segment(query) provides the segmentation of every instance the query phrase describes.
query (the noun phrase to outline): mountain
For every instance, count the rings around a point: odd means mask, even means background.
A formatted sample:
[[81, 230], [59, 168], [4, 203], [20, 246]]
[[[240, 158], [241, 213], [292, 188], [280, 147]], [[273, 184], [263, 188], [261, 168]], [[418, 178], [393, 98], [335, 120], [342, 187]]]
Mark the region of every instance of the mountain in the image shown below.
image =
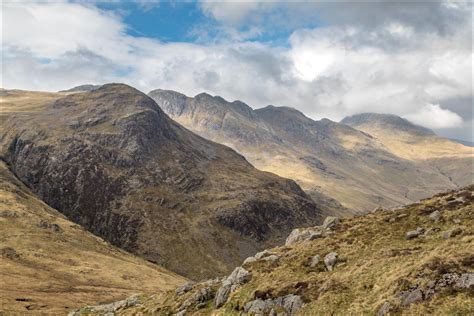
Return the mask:
[[[451, 191], [393, 210], [381, 210], [362, 216], [346, 219], [328, 218], [323, 226], [294, 230], [287, 239], [285, 246], [266, 250], [248, 258], [228, 276], [222, 279], [187, 284], [160, 296], [144, 295], [135, 305], [113, 310], [117, 315], [151, 314], [204, 315], [393, 315], [472, 315], [474, 283], [474, 255], [472, 251], [473, 227], [474, 185], [455, 191]], [[100, 311], [98, 307], [88, 307], [71, 313], [78, 316], [81, 311]]]
[[468, 147], [474, 147], [474, 142], [463, 140], [451, 138], [449, 139], [453, 141], [461, 144]]
[[101, 87], [101, 85], [83, 84], [85, 85], [81, 85], [65, 90], [58, 91], [61, 93], [76, 92], [83, 92], [92, 91], [97, 89]]
[[[284, 107], [269, 106], [255, 110], [241, 101], [228, 102], [222, 98], [203, 93], [191, 98], [177, 92], [157, 89], [148, 93], [169, 116], [184, 126], [204, 137], [231, 147], [243, 155], [258, 169], [272, 172], [284, 177], [295, 179], [314, 200], [330, 208], [334, 214], [347, 215], [366, 212], [380, 206], [402, 205], [436, 193], [446, 189], [468, 184], [464, 181], [456, 181], [457, 174], [465, 173], [465, 161], [459, 162], [449, 158], [444, 162], [446, 167], [433, 166], [428, 163], [422, 163], [408, 159], [371, 134], [350, 126], [325, 119], [314, 121], [295, 109]], [[423, 137], [437, 138], [430, 130], [412, 126], [405, 120], [392, 116], [387, 122], [401, 126], [409, 133], [415, 131]], [[456, 156], [458, 148], [443, 148]]]
[[81, 227], [66, 219], [64, 215], [53, 209], [40, 200], [10, 172], [4, 162], [0, 162], [0, 284], [0, 315], [19, 315], [27, 313], [46, 314], [62, 314], [74, 308], [89, 304], [96, 304], [106, 301], [113, 301], [139, 292], [160, 293], [185, 283], [186, 279], [123, 251], [86, 231]]
[[[228, 271], [243, 258], [260, 249], [281, 243], [291, 228], [321, 223], [324, 212], [301, 189], [295, 182], [256, 169], [232, 149], [201, 138], [172, 121], [149, 97], [135, 89], [122, 84], [107, 84], [93, 91], [70, 94], [48, 94], [25, 92], [28, 97], [21, 98], [21, 92], [11, 92], [12, 102], [5, 96], [3, 104], [7, 116], [0, 126], [0, 157], [6, 161], [11, 171], [46, 203], [89, 231], [119, 247], [188, 277], [197, 279]], [[31, 112], [20, 100], [35, 100]], [[22, 109], [21, 113], [14, 110], [18, 107]]]
[[392, 115], [367, 113], [344, 118], [341, 122], [348, 125], [370, 134], [380, 140], [389, 151], [402, 158], [410, 161], [416, 164], [428, 166], [445, 176], [454, 184], [458, 186], [464, 186], [472, 183], [474, 178], [474, 151], [472, 147], [468, 147], [448, 139], [440, 137], [429, 130], [413, 124], [406, 120]]

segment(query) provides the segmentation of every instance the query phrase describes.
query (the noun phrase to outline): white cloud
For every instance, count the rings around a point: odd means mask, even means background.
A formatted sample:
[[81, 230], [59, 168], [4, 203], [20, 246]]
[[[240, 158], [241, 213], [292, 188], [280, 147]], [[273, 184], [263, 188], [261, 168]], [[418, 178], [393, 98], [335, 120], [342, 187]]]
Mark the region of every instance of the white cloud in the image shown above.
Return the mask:
[[443, 109], [437, 104], [427, 104], [418, 110], [414, 113], [406, 115], [405, 114], [405, 118], [417, 124], [430, 128], [437, 129], [450, 128], [459, 126], [463, 124], [462, 118], [457, 114], [445, 109]]
[[[205, 91], [231, 99], [240, 99], [256, 107], [264, 106], [268, 104], [294, 106], [313, 118], [328, 117], [335, 120], [354, 113], [371, 111], [398, 114], [432, 128], [445, 128], [457, 125], [466, 127], [459, 115], [462, 111], [443, 100], [472, 99], [472, 67], [471, 24], [460, 22], [457, 28], [451, 28], [451, 13], [447, 15], [449, 22], [442, 28], [433, 24], [430, 31], [420, 31], [413, 16], [402, 10], [401, 18], [396, 20], [387, 17], [378, 21], [362, 21], [363, 9], [358, 8], [351, 20], [348, 12], [335, 14], [337, 6], [317, 7], [341, 22], [314, 29], [295, 29], [288, 41], [289, 47], [244, 40], [264, 31], [266, 26], [260, 23], [248, 24], [244, 33], [236, 25], [257, 19], [259, 14], [276, 11], [276, 3], [240, 3], [237, 11], [230, 11], [219, 3], [211, 2], [201, 4], [206, 13], [223, 22], [221, 26], [228, 37], [226, 41], [191, 43], [163, 43], [155, 39], [129, 36], [121, 16], [104, 12], [94, 6], [73, 3], [27, 4], [3, 4], [2, 9], [2, 87], [37, 90], [58, 90], [85, 83], [125, 82], [145, 92], [157, 88], [173, 89], [191, 95]], [[298, 5], [294, 12], [305, 12], [316, 4]], [[441, 19], [444, 13], [436, 6], [436, 15]], [[467, 122], [472, 118], [472, 109], [470, 117], [462, 116]], [[441, 30], [451, 30], [447, 36]], [[314, 12], [308, 12], [306, 16], [314, 16]], [[292, 5], [287, 3], [284, 8], [288, 9]], [[454, 7], [449, 10], [465, 10]]]

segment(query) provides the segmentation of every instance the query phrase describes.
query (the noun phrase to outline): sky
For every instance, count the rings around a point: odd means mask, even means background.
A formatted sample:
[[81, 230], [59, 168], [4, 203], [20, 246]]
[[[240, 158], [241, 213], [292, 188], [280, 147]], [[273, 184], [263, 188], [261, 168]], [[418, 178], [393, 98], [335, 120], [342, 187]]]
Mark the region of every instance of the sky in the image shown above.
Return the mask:
[[3, 0], [1, 7], [1, 87], [11, 89], [56, 91], [83, 84], [126, 83], [146, 93], [157, 88], [175, 90], [190, 96], [205, 92], [231, 100], [241, 100], [254, 108], [272, 105], [294, 107], [314, 119], [328, 118], [337, 121], [348, 115], [369, 112], [396, 114], [434, 130], [442, 136], [473, 141], [473, 45], [473, 19], [472, 4], [468, 2], [438, 1], [304, 2], [241, 2], [113, 1], [106, 2], [80, 1], [28, 2]]

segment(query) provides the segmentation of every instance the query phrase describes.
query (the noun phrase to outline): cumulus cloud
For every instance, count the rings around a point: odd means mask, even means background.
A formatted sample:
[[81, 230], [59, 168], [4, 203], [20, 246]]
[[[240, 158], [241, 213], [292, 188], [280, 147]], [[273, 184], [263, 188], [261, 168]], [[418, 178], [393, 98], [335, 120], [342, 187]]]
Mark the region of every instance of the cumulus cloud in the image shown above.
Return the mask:
[[[211, 40], [197, 25], [195, 30], [199, 40], [194, 43], [161, 42], [157, 39], [131, 36], [121, 16], [101, 10], [91, 4], [68, 3], [28, 4], [3, 4], [2, 9], [2, 87], [37, 90], [58, 90], [85, 83], [125, 82], [145, 92], [157, 88], [173, 89], [192, 96], [205, 90], [231, 100], [240, 99], [255, 107], [271, 104], [291, 106], [316, 119], [324, 117], [337, 120], [351, 114], [373, 111], [397, 114], [425, 126], [445, 131], [447, 135], [468, 135], [472, 120], [472, 19], [468, 5], [450, 2], [390, 4], [379, 2], [369, 4], [351, 3], [309, 3], [241, 2], [237, 3], [205, 2], [200, 4], [204, 13], [219, 22], [219, 31], [224, 40]], [[279, 27], [292, 30], [285, 45], [247, 40]], [[308, 21], [317, 21], [308, 29]]]

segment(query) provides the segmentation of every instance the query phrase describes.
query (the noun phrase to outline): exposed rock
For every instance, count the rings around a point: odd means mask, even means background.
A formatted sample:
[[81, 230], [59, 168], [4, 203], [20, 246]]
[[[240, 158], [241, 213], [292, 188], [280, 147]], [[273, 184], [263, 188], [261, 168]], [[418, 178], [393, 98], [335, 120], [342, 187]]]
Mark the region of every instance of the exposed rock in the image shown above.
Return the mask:
[[178, 295], [182, 295], [188, 292], [193, 289], [194, 282], [189, 282], [179, 287], [175, 290], [175, 293]]
[[456, 287], [463, 289], [473, 289], [474, 285], [474, 273], [464, 273], [463, 275], [462, 273], [456, 283]]
[[286, 247], [299, 242], [307, 240], [311, 240], [322, 237], [326, 234], [324, 234], [324, 229], [320, 227], [316, 226], [317, 227], [307, 228], [300, 228], [294, 229], [291, 233], [287, 238], [285, 243]]
[[177, 316], [185, 316], [186, 312], [186, 310], [182, 310], [178, 312], [174, 315]]
[[214, 294], [213, 290], [209, 287], [205, 287], [203, 288], [197, 289], [192, 295], [181, 304], [180, 309], [180, 310], [188, 308], [190, 306], [205, 302], [213, 298]]
[[389, 313], [392, 309], [392, 307], [391, 305], [387, 300], [380, 308], [378, 311], [377, 316], [383, 316]]
[[243, 265], [258, 261], [258, 259], [257, 259], [253, 256], [246, 258], [243, 263]]
[[442, 236], [445, 240], [446, 239], [452, 238], [462, 233], [462, 229], [458, 227], [457, 227], [444, 232], [442, 232]]
[[276, 254], [266, 249], [262, 251], [257, 253], [254, 257], [258, 260], [271, 255], [272, 255]]
[[334, 267], [337, 262], [338, 253], [334, 252], [331, 252], [325, 256], [324, 261], [325, 265], [328, 270], [328, 271], [332, 271]]
[[419, 289], [415, 289], [413, 290], [405, 291], [400, 293], [401, 303], [402, 307], [407, 307], [412, 304], [423, 300], [423, 292]]
[[310, 263], [310, 267], [316, 267], [319, 263], [321, 259], [319, 255], [316, 255], [312, 257]]
[[418, 227], [416, 230], [412, 231], [408, 231], [406, 234], [406, 239], [411, 239], [416, 238], [425, 232], [426, 231], [422, 228]]
[[[108, 304], [99, 305], [93, 306], [89, 306], [83, 309], [85, 310], [102, 315], [114, 315], [119, 310], [138, 305], [140, 303], [140, 299], [138, 295], [136, 295], [131, 297], [124, 300], [119, 301]], [[78, 316], [82, 315], [81, 310], [75, 310], [68, 314], [70, 316]]]
[[434, 221], [437, 222], [441, 219], [441, 215], [440, 211], [437, 210], [433, 212], [428, 216]]
[[285, 313], [284, 315], [291, 315], [296, 313], [300, 310], [303, 305], [303, 302], [300, 296], [291, 294], [273, 299], [268, 299], [264, 300], [262, 299], [258, 299], [248, 302], [244, 307], [244, 311], [249, 314], [264, 315], [272, 314], [277, 315], [273, 309], [277, 307], [284, 309]]
[[265, 257], [261, 260], [272, 262], [273, 262], [277, 261], [280, 257], [277, 255], [271, 255], [269, 256]]
[[322, 226], [325, 228], [332, 228], [338, 224], [339, 224], [340, 220], [338, 217], [337, 217], [330, 216], [326, 217], [324, 221]]
[[251, 280], [252, 274], [248, 271], [242, 267], [238, 267], [222, 282], [222, 286], [217, 290], [214, 304], [217, 309], [226, 303], [230, 294], [240, 285], [246, 283]]

